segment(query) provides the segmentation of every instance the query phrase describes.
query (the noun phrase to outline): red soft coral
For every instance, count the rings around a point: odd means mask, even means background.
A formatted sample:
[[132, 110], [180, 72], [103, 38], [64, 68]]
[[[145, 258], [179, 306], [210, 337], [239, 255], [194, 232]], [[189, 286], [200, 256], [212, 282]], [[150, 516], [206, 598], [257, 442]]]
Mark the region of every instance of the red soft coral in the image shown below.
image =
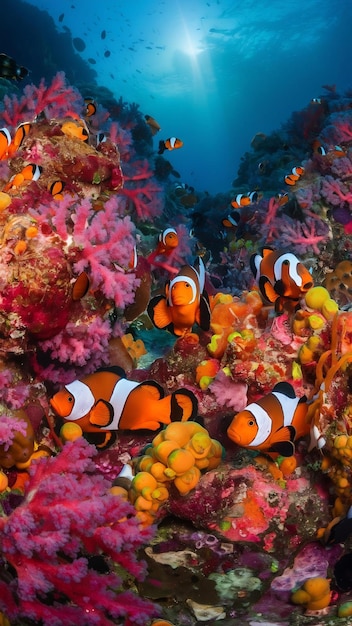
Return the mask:
[[[43, 459], [31, 466], [31, 476], [24, 500], [9, 516], [0, 518], [0, 546], [3, 557], [14, 568], [15, 576], [4, 566], [0, 575], [0, 608], [13, 620], [28, 618], [46, 625], [54, 626], [62, 624], [87, 626], [91, 625], [112, 626], [117, 617], [124, 626], [144, 625], [155, 612], [155, 606], [150, 602], [143, 600], [127, 589], [120, 576], [112, 570], [110, 559], [119, 566], [119, 571], [141, 580], [144, 574], [146, 564], [138, 560], [137, 551], [152, 535], [152, 529], [140, 527], [130, 503], [108, 493], [109, 484], [97, 471], [93, 458], [97, 451], [82, 438], [73, 443], [66, 444], [60, 453], [55, 457]], [[93, 556], [104, 556], [106, 573], [99, 573], [94, 567]]]

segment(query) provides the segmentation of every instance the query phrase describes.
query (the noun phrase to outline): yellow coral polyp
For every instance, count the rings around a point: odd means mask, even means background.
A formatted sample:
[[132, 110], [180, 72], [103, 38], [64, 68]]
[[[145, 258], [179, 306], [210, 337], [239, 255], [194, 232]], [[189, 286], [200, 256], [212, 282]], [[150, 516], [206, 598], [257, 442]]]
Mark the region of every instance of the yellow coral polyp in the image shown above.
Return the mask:
[[165, 440], [169, 440], [173, 441], [177, 443], [179, 447], [183, 447], [189, 440], [191, 436], [190, 428], [185, 425], [189, 422], [171, 422], [166, 428], [163, 432], [164, 438]]
[[27, 245], [26, 241], [22, 240], [20, 240], [15, 244], [14, 251], [15, 255], [20, 255], [24, 253], [27, 249]]
[[6, 209], [10, 204], [12, 200], [10, 195], [4, 192], [0, 192], [0, 211], [2, 211]]
[[36, 237], [38, 234], [38, 229], [37, 227], [33, 225], [34, 226], [30, 226], [26, 229], [25, 234], [26, 238], [29, 239]]
[[179, 449], [172, 451], [167, 460], [167, 464], [170, 469], [174, 472], [176, 476], [179, 476], [190, 470], [193, 466], [195, 462], [195, 458], [191, 452], [183, 448], [179, 448]]
[[199, 481], [201, 476], [200, 470], [195, 465], [186, 472], [180, 476], [176, 477], [174, 481], [175, 486], [181, 495], [187, 495], [191, 490], [195, 488]]
[[60, 437], [64, 443], [65, 442], [74, 441], [83, 435], [82, 429], [79, 425], [74, 422], [67, 422], [63, 424], [60, 430]]
[[157, 487], [157, 481], [150, 473], [145, 471], [141, 471], [136, 474], [132, 479], [131, 488], [135, 491], [141, 493], [144, 488], [148, 487], [153, 490]]
[[154, 462], [151, 466], [149, 470], [153, 477], [159, 482], [166, 482], [168, 479], [165, 473], [167, 466], [160, 462]]
[[2, 493], [7, 490], [8, 486], [8, 479], [6, 474], [2, 471], [0, 471], [0, 493]]
[[198, 459], [206, 457], [211, 447], [211, 438], [207, 432], [199, 432], [194, 434], [189, 442], [186, 446], [186, 449], [189, 450], [195, 459]]
[[348, 439], [347, 435], [341, 434], [343, 435], [338, 435], [334, 440], [334, 448], [338, 449], [345, 448], [347, 444]]
[[315, 286], [310, 289], [305, 295], [305, 302], [309, 308], [314, 309], [321, 310], [322, 307], [325, 301], [330, 298], [330, 294], [328, 290], [324, 287], [320, 286]]
[[328, 321], [332, 320], [336, 313], [338, 312], [339, 308], [338, 303], [334, 300], [330, 298], [329, 297], [324, 303], [321, 310], [323, 315]]
[[172, 440], [164, 440], [155, 447], [154, 452], [155, 458], [166, 466], [167, 464], [169, 455], [175, 450], [179, 449], [178, 443]]
[[308, 321], [309, 327], [313, 330], [318, 330], [322, 329], [325, 325], [326, 321], [323, 316], [322, 316], [318, 314], [313, 314], [308, 317]]

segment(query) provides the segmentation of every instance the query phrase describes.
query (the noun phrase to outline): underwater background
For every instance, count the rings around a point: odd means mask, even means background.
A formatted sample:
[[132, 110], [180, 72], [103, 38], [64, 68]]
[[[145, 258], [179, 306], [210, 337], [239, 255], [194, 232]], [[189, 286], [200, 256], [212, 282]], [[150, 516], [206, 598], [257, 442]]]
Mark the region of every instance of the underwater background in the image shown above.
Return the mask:
[[[320, 94], [322, 84], [335, 84], [339, 91], [350, 86], [351, 51], [349, 43], [352, 8], [349, 0], [308, 0], [300, 7], [293, 1], [272, 0], [270, 4], [248, 0], [239, 2], [209, 1], [145, 2], [141, 0], [97, 3], [36, 1], [28, 3], [4, 1], [2, 29], [2, 49], [31, 70], [30, 79], [35, 83], [43, 77], [51, 78], [55, 71], [64, 70], [70, 82], [78, 86], [93, 83], [110, 90], [115, 98], [139, 105], [141, 111], [157, 119], [165, 137], [178, 136], [184, 141], [183, 154], [174, 152], [172, 162], [184, 182], [199, 189], [215, 193], [228, 190], [236, 176], [241, 157], [248, 148], [252, 137], [258, 132], [268, 133], [278, 128], [292, 112], [300, 109]], [[14, 22], [16, 26], [16, 37], [12, 35]]]
[[0, 626], [113, 626], [235, 626], [346, 626], [352, 619], [352, 105], [350, 33], [352, 6], [348, 0], [292, 2], [174, 2], [106, 1], [99, 3], [2, 0], [0, 71]]

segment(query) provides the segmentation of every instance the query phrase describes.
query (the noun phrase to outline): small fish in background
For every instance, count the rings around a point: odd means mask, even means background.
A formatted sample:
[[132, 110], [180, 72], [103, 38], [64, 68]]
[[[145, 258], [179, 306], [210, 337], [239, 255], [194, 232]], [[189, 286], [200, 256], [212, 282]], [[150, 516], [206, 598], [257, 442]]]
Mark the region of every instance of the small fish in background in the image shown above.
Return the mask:
[[165, 285], [165, 294], [159, 295], [151, 299], [148, 305], [147, 310], [149, 316], [155, 326], [160, 329], [165, 329], [177, 336], [182, 337], [191, 333], [194, 325], [197, 324], [204, 330], [209, 330], [210, 324], [210, 311], [208, 294], [205, 290], [205, 269], [204, 264], [201, 258], [197, 257], [194, 266], [188, 265], [183, 266], [175, 277]]
[[352, 533], [352, 505], [347, 512], [346, 516], [340, 516], [336, 517], [328, 524], [326, 528], [322, 528], [318, 530], [317, 535], [318, 539], [320, 539], [324, 545], [334, 545], [340, 543], [344, 543]]
[[313, 104], [318, 104], [318, 105], [322, 104], [322, 99], [320, 98], [315, 97], [311, 99], [310, 103]]
[[55, 200], [62, 200], [63, 198], [63, 193], [62, 193], [65, 187], [65, 183], [61, 180], [56, 180], [51, 183], [48, 184], [48, 190], [51, 194]]
[[12, 140], [8, 148], [7, 155], [10, 158], [15, 154], [22, 144], [24, 140], [28, 135], [30, 131], [32, 126], [31, 122], [23, 122], [17, 126], [17, 127]]
[[287, 192], [278, 192], [275, 197], [279, 204], [279, 206], [283, 206], [285, 204], [289, 201], [289, 197]]
[[340, 146], [336, 145], [331, 149], [326, 149], [321, 143], [318, 139], [314, 140], [312, 145], [313, 153], [324, 157], [328, 157], [330, 161], [334, 160], [336, 158], [341, 158], [347, 155], [346, 151]]
[[149, 380], [138, 382], [126, 379], [125, 371], [121, 367], [114, 366], [102, 368], [80, 380], [75, 380], [64, 387], [51, 398], [50, 403], [54, 413], [65, 421], [73, 421], [81, 427], [84, 433], [107, 433], [103, 445], [107, 446], [116, 440], [116, 430], [137, 430], [141, 429], [156, 430], [163, 424], [168, 424], [172, 421], [185, 421], [195, 418], [197, 413], [197, 400], [193, 393], [187, 389], [181, 388], [164, 397], [164, 390], [155, 380]]
[[29, 71], [27, 68], [18, 65], [14, 59], [8, 55], [4, 53], [0, 53], [0, 77], [11, 80], [19, 81], [23, 79], [28, 75]]
[[179, 245], [179, 241], [177, 231], [173, 228], [170, 227], [165, 229], [162, 233], [159, 234], [158, 241], [155, 252], [156, 256], [163, 254], [164, 255], [168, 255]]
[[144, 116], [147, 124], [148, 125], [153, 136], [158, 132], [162, 129], [161, 128], [159, 124], [154, 118], [149, 115], [146, 115]]
[[237, 228], [241, 218], [241, 215], [239, 211], [234, 210], [229, 213], [226, 217], [222, 219], [222, 224], [225, 228], [229, 229], [233, 229]]
[[227, 430], [228, 437], [237, 444], [248, 449], [271, 453], [276, 453], [282, 456], [289, 457], [293, 455], [295, 451], [294, 441], [310, 433], [310, 427], [305, 420], [308, 408], [306, 396], [296, 397], [294, 389], [289, 382], [280, 382], [273, 388], [272, 392], [255, 402], [249, 404], [246, 408], [236, 414]]
[[3, 160], [7, 158], [8, 150], [11, 143], [11, 135], [9, 131], [6, 127], [2, 127], [4, 128], [0, 128], [0, 159]]
[[37, 181], [40, 177], [42, 171], [42, 167], [36, 164], [28, 164], [18, 173], [12, 176], [9, 181], [2, 190], [6, 192], [12, 189], [16, 189], [21, 186], [24, 182], [29, 181]]
[[249, 193], [238, 194], [231, 202], [231, 205], [235, 208], [240, 208], [244, 206], [247, 206], [258, 201], [259, 197], [259, 192], [257, 191], [253, 191]]
[[79, 122], [71, 121], [64, 122], [61, 127], [62, 132], [68, 137], [78, 139], [84, 142], [87, 142], [89, 138], [89, 132], [83, 120]]
[[90, 97], [88, 97], [84, 99], [85, 109], [84, 115], [87, 119], [88, 118], [92, 116], [96, 114], [97, 109], [97, 105], [94, 99]]
[[263, 297], [266, 301], [275, 305], [275, 312], [282, 313], [284, 309], [288, 309], [295, 308], [298, 304], [300, 299], [313, 285], [313, 278], [306, 268], [293, 253], [277, 251], [269, 247], [261, 249], [261, 253], [253, 254], [250, 259], [250, 267]]
[[285, 183], [293, 187], [304, 173], [305, 171], [304, 167], [300, 166], [295, 166], [297, 167], [293, 167], [290, 174], [286, 175], [284, 179]]
[[172, 151], [172, 150], [181, 148], [183, 145], [183, 141], [175, 137], [172, 137], [165, 140], [160, 140], [158, 154], [163, 154], [165, 150], [167, 150]]
[[71, 296], [73, 301], [77, 301], [84, 297], [88, 291], [90, 283], [89, 278], [86, 272], [82, 271], [74, 282], [72, 287], [72, 291]]

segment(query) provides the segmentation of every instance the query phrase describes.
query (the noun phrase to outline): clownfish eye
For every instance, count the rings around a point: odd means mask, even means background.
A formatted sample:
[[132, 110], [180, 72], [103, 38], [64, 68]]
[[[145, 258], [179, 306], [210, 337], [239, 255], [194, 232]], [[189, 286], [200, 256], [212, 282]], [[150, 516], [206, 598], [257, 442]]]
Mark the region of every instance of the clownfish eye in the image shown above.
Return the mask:
[[185, 287], [190, 288], [190, 284], [187, 282], [185, 282]]
[[289, 265], [289, 260], [285, 259], [283, 262], [283, 265]]
[[250, 419], [248, 422], [248, 426], [254, 426], [255, 423], [253, 419]]
[[72, 396], [68, 396], [67, 399], [69, 403], [72, 403], [74, 401]]

